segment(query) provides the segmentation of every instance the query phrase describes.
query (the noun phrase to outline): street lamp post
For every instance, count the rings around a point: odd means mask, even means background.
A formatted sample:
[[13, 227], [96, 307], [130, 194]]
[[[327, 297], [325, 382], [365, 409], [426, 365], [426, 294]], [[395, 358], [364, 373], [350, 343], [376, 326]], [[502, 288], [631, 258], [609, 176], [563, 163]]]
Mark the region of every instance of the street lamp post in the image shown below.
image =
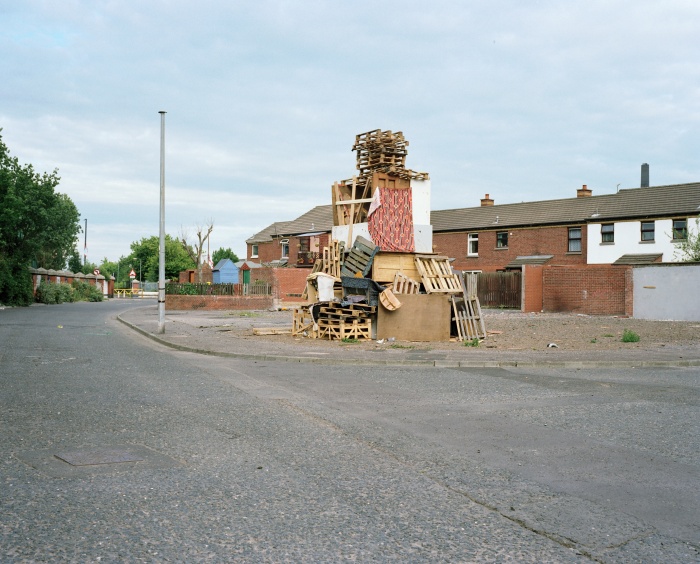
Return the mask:
[[165, 115], [166, 111], [159, 111], [161, 118], [160, 160], [160, 218], [159, 241], [159, 266], [158, 289], [158, 333], [163, 334], [165, 331], [165, 229], [164, 225], [165, 221]]

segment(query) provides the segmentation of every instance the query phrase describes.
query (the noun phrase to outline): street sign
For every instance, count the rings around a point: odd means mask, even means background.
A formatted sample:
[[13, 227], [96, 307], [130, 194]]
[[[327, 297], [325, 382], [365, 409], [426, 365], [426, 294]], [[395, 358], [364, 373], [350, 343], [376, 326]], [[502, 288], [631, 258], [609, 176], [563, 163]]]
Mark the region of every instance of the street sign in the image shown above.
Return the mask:
[[136, 278], [136, 274], [134, 270], [132, 269], [129, 274], [129, 276], [131, 279], [135, 279]]

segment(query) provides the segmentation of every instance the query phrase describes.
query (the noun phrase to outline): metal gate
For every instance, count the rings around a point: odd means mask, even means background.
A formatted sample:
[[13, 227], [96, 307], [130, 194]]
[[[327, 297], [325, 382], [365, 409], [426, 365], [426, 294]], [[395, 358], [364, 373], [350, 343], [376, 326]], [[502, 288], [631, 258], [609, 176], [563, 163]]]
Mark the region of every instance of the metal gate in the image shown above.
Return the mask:
[[481, 307], [504, 308], [510, 308], [521, 309], [521, 297], [522, 273], [518, 269], [517, 271], [497, 272], [480, 272], [477, 276], [477, 293]]

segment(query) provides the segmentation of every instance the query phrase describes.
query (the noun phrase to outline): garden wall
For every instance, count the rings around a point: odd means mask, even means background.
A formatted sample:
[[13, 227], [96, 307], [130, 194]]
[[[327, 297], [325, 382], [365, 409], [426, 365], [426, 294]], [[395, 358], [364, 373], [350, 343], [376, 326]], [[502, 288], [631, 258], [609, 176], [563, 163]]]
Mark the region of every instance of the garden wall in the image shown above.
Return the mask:
[[197, 295], [176, 295], [166, 294], [165, 309], [168, 310], [264, 310], [273, 308], [274, 300], [273, 296], [223, 296], [209, 295], [205, 296]]
[[542, 312], [567, 312], [591, 315], [633, 315], [633, 283], [632, 266], [595, 265], [584, 266], [551, 266], [542, 268]]

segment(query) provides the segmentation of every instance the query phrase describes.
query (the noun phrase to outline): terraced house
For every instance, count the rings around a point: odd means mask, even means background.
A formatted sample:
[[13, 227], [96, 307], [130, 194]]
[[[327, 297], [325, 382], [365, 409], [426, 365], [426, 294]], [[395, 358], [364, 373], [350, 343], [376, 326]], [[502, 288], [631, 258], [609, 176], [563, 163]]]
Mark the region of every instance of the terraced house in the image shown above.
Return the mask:
[[[613, 194], [595, 195], [585, 184], [570, 198], [499, 205], [487, 194], [476, 207], [432, 211], [430, 215], [433, 232], [433, 249], [436, 253], [449, 256], [455, 269], [487, 272], [522, 268], [522, 264], [568, 265], [621, 264], [639, 264], [653, 262], [675, 262], [681, 260], [678, 249], [689, 233], [697, 233], [697, 222], [700, 215], [700, 183], [680, 184], [622, 189]], [[322, 205], [314, 208], [292, 221], [274, 223], [247, 240], [247, 259], [258, 262], [310, 268], [330, 239], [333, 222], [332, 205]]]
[[431, 214], [435, 251], [454, 258], [453, 267], [462, 270], [494, 271], [519, 268], [523, 264], [572, 265], [599, 264], [637, 264], [649, 262], [672, 262], [680, 260], [678, 248], [689, 234], [697, 231], [696, 221], [700, 213], [700, 183], [621, 189], [616, 193], [595, 196], [584, 184], [573, 198], [498, 205], [487, 194], [479, 207], [435, 211]]

